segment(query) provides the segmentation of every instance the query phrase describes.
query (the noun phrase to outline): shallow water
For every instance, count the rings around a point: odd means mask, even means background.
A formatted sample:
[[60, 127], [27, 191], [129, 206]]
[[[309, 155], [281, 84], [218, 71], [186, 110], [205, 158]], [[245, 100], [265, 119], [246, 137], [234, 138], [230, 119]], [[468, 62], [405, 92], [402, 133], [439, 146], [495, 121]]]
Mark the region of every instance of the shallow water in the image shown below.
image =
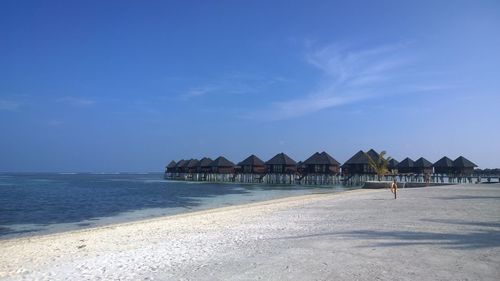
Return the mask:
[[163, 174], [156, 173], [152, 174], [0, 174], [0, 239], [29, 235], [34, 235], [85, 228], [175, 214], [286, 197], [307, 194], [344, 191], [344, 187], [271, 186], [243, 184], [225, 184], [182, 182], [167, 181], [162, 178]]

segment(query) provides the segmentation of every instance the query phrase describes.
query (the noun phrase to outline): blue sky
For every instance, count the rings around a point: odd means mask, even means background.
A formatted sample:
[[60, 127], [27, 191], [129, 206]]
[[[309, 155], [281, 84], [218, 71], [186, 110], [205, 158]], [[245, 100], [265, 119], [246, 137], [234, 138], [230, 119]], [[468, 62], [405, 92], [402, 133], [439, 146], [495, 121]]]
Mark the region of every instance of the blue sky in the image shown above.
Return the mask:
[[463, 155], [482, 167], [500, 167], [500, 1], [129, 1], [22, 1], [4, 0], [0, 5], [0, 171], [84, 171], [105, 172], [128, 171], [160, 171], [170, 159], [225, 156], [236, 163], [254, 152], [265, 161], [282, 150], [297, 160], [303, 160], [315, 152], [325, 150], [342, 163], [360, 149], [385, 150], [396, 159], [424, 157], [433, 162], [446, 155], [452, 158]]

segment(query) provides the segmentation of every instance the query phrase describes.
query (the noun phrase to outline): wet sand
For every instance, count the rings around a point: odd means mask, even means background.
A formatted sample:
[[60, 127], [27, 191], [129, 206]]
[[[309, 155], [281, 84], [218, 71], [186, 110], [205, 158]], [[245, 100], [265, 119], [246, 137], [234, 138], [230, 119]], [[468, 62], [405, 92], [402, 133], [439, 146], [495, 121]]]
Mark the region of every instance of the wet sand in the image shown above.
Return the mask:
[[462, 185], [424, 188], [402, 189], [396, 201], [388, 190], [359, 190], [333, 194], [319, 194], [288, 198], [104, 227], [37, 237], [0, 241], [0, 280], [247, 280], [500, 280], [500, 185]]

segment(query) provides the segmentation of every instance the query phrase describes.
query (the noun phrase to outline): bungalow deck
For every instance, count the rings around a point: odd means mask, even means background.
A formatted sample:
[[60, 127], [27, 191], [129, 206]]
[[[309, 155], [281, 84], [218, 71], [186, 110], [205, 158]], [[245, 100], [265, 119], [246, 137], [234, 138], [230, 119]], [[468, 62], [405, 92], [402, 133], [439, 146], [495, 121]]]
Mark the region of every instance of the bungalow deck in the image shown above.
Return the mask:
[[[277, 185], [307, 185], [330, 186], [336, 186], [340, 185], [347, 186], [362, 186], [365, 182], [378, 180], [377, 176], [373, 174], [359, 174], [346, 176], [338, 174], [337, 175], [321, 174], [280, 174], [272, 173], [262, 174], [240, 173], [225, 174], [215, 173], [167, 173], [163, 176], [167, 180], [225, 183], [241, 183], [254, 184]], [[500, 182], [500, 176], [490, 175], [455, 176], [444, 174], [432, 174], [428, 176], [420, 174], [400, 174], [385, 176], [379, 179], [385, 181], [391, 181], [395, 178], [398, 183], [439, 184], [455, 184], [478, 183], [493, 183]]]

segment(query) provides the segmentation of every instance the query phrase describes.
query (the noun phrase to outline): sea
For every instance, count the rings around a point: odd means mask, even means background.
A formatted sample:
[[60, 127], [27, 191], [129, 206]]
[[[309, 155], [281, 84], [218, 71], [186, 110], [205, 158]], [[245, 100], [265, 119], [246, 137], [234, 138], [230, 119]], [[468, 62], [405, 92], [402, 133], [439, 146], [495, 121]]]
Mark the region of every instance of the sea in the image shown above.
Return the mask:
[[329, 186], [265, 185], [259, 184], [238, 184], [195, 182], [171, 181], [165, 180], [162, 173], [133, 174], [129, 173], [105, 174], [79, 173], [20, 173], [12, 174], [0, 173], [0, 239], [5, 239], [62, 232], [159, 217], [215, 208], [308, 194], [340, 192], [357, 187]]

